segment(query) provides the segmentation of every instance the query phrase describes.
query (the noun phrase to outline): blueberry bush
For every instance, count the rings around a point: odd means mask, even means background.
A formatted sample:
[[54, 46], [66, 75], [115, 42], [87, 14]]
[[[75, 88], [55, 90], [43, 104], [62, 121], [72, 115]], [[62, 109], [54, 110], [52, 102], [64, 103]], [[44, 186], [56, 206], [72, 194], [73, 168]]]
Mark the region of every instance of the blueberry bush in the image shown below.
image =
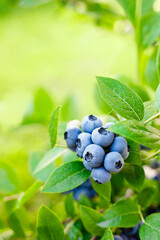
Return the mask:
[[[73, 107], [74, 98], [68, 99], [63, 105], [55, 106], [49, 94], [43, 89], [39, 89], [36, 93], [31, 107], [27, 110], [21, 123], [19, 129], [23, 126], [48, 126], [48, 133], [45, 128], [38, 131], [45, 131], [42, 147], [31, 152], [28, 162], [29, 171], [34, 181], [29, 180], [28, 187], [25, 191], [21, 192], [17, 178], [17, 172], [1, 158], [0, 163], [0, 240], [6, 239], [71, 240], [140, 240], [160, 240], [160, 119], [160, 19], [160, 15], [155, 6], [160, 2], [152, 0], [122, 0], [112, 1], [68, 0], [58, 0], [57, 9], [69, 8], [81, 15], [86, 15], [88, 19], [92, 18], [97, 28], [106, 28], [110, 31], [118, 27], [121, 34], [130, 34], [135, 41], [135, 51], [137, 62], [134, 82], [123, 76], [99, 76], [95, 77], [97, 81], [95, 90], [93, 89], [95, 101], [101, 113], [99, 117], [88, 109], [88, 115], [81, 119], [75, 114], [77, 106]], [[9, 11], [17, 5], [19, 1], [4, 1], [0, 6], [2, 12]], [[34, 7], [32, 1], [20, 1], [22, 6]], [[35, 5], [41, 5], [45, 2], [38, 0]], [[45, 142], [50, 140], [50, 146]], [[21, 174], [23, 180], [23, 170]]]

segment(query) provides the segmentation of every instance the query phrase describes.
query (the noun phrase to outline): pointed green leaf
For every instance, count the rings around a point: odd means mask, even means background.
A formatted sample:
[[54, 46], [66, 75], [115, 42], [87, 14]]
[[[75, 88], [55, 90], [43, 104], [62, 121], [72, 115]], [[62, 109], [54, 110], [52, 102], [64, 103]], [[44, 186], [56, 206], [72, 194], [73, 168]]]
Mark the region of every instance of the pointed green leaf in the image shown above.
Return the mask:
[[132, 200], [130, 199], [124, 199], [126, 200], [121, 200], [118, 202], [114, 204], [108, 209], [106, 210], [99, 221], [98, 226], [105, 227], [103, 228], [110, 227], [132, 227], [136, 225], [140, 220], [138, 205]]
[[142, 190], [138, 195], [138, 201], [140, 206], [144, 209], [148, 207], [149, 207], [152, 202], [154, 197], [155, 197], [156, 192], [156, 188], [154, 186], [152, 187], [147, 187]]
[[22, 224], [20, 220], [18, 212], [20, 211], [18, 209], [14, 211], [10, 214], [8, 221], [9, 226], [14, 232], [17, 237], [25, 238], [25, 234], [24, 230], [22, 226]]
[[127, 86], [119, 81], [111, 78], [99, 77], [97, 77], [99, 88], [102, 95], [105, 101], [112, 107], [115, 112], [119, 114], [123, 117], [127, 119], [133, 119], [140, 120], [143, 118], [144, 114], [144, 108], [143, 103], [140, 97], [133, 91]]
[[68, 215], [68, 216], [73, 217], [75, 216], [75, 208], [74, 204], [73, 193], [69, 193], [71, 194], [67, 194], [65, 201], [65, 209]]
[[49, 177], [43, 188], [42, 192], [49, 192], [53, 193], [60, 192], [64, 192], [72, 189], [80, 185], [87, 180], [90, 174], [90, 172], [86, 170], [82, 162], [80, 161], [75, 161], [73, 162], [65, 163], [53, 171]]
[[53, 240], [57, 240], [64, 239], [64, 231], [63, 226], [56, 214], [48, 208], [46, 206], [42, 205], [39, 210], [38, 214], [37, 225], [38, 236], [38, 240], [47, 240], [45, 239]]
[[141, 164], [140, 157], [140, 145], [137, 143], [131, 140], [127, 139], [127, 141], [129, 148], [129, 152], [130, 150], [128, 158], [124, 161], [127, 163], [131, 163], [136, 164], [138, 165]]
[[80, 217], [82, 221], [84, 228], [90, 233], [94, 235], [101, 236], [104, 232], [104, 230], [100, 227], [96, 225], [98, 220], [101, 216], [101, 214], [95, 210], [91, 208], [84, 206], [80, 206]]
[[96, 182], [91, 178], [92, 185], [96, 192], [101, 196], [110, 201], [111, 193], [111, 185], [110, 181], [106, 183], [103, 184], [99, 184]]
[[123, 171], [125, 178], [131, 187], [132, 188], [136, 190], [136, 191], [140, 191], [142, 189], [145, 178], [145, 176], [143, 168], [140, 166], [135, 165], [131, 164], [126, 164], [123, 169]]
[[156, 91], [155, 98], [155, 106], [157, 111], [160, 111], [160, 84], [159, 84]]
[[49, 127], [48, 125], [49, 131], [49, 133], [51, 145], [52, 149], [55, 146], [57, 138], [58, 128], [59, 114], [61, 107], [62, 106], [58, 106], [52, 113], [49, 121]]
[[111, 228], [107, 228], [105, 232], [100, 240], [114, 240], [114, 237], [110, 229]]
[[143, 121], [145, 121], [151, 117], [152, 116], [156, 114], [158, 112], [156, 110], [154, 101], [148, 101], [144, 103], [145, 111]]
[[150, 126], [147, 126], [142, 123], [143, 122], [127, 120], [125, 121], [119, 122], [110, 127], [109, 130], [114, 132], [126, 138], [128, 138], [145, 146], [153, 149], [160, 148], [160, 131]]
[[160, 213], [156, 213], [149, 215], [145, 220], [144, 224], [140, 227], [139, 233], [140, 237], [141, 240], [151, 240], [151, 239], [155, 240], [159, 240], [160, 238]]

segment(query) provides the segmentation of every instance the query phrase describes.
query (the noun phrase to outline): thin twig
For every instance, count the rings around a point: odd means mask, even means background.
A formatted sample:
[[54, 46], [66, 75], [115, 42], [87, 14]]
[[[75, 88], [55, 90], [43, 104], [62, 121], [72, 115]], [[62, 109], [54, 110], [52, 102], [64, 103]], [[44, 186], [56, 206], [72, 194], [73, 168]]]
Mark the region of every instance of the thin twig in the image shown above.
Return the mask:
[[13, 200], [19, 198], [23, 193], [22, 191], [21, 193], [9, 196], [5, 196], [3, 200], [5, 202]]
[[139, 211], [140, 217], [143, 223], [145, 223], [145, 220], [141, 211], [140, 206], [139, 207]]
[[145, 121], [144, 120], [144, 124], [146, 124], [155, 119], [159, 117], [160, 117], [160, 112], [156, 114], [151, 117]]
[[79, 216], [76, 217], [70, 221], [67, 225], [64, 230], [65, 234], [67, 233], [72, 226], [79, 218]]
[[143, 161], [148, 160], [154, 157], [159, 154], [160, 154], [160, 150], [157, 151], [146, 158], [143, 159]]

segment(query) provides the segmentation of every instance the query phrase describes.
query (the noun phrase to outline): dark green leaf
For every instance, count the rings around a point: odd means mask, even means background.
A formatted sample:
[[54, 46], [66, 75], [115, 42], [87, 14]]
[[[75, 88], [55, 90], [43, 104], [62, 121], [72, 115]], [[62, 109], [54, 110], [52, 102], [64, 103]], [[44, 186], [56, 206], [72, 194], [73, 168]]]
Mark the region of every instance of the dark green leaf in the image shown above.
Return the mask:
[[160, 238], [160, 213], [156, 213], [149, 215], [145, 220], [144, 224], [140, 227], [139, 233], [140, 237], [141, 240], [151, 240], [151, 239], [155, 240], [159, 240]]
[[152, 202], [154, 197], [155, 197], [156, 189], [153, 187], [147, 187], [143, 189], [138, 195], [138, 201], [140, 206], [145, 209], [145, 208], [149, 207]]
[[89, 199], [83, 192], [80, 196], [79, 200], [78, 198], [78, 202], [81, 206], [82, 205], [89, 207], [93, 207], [93, 203], [92, 203], [91, 199]]
[[43, 189], [42, 192], [50, 192], [54, 193], [59, 192], [64, 192], [72, 189], [80, 185], [87, 180], [90, 174], [90, 172], [85, 169], [82, 162], [80, 161], [75, 161], [73, 162], [65, 163], [53, 171], [52, 173], [45, 184]]
[[73, 193], [69, 193], [71, 194], [67, 194], [65, 201], [65, 209], [67, 213], [70, 217], [74, 217], [75, 215], [75, 209], [73, 197]]
[[107, 228], [105, 232], [100, 240], [114, 240], [114, 237], [110, 229], [111, 228]]
[[17, 207], [19, 208], [31, 198], [39, 189], [42, 184], [42, 182], [38, 180], [32, 184], [31, 187], [30, 187], [23, 193], [22, 194], [18, 199], [17, 202]]
[[115, 112], [119, 114], [123, 117], [129, 119], [133, 119], [140, 120], [143, 118], [144, 112], [144, 108], [143, 103], [140, 97], [127, 86], [119, 81], [114, 79], [101, 77], [97, 77], [98, 83], [100, 90], [101, 93], [106, 102], [112, 107]]
[[45, 239], [53, 240], [57, 240], [64, 239], [64, 231], [63, 226], [59, 219], [54, 212], [50, 210], [50, 209], [43, 205], [42, 205], [39, 210], [38, 215], [37, 224], [38, 236], [38, 240], [47, 240]]
[[38, 164], [36, 167], [35, 172], [34, 170], [34, 174], [38, 173], [39, 172], [45, 168], [52, 163], [58, 158], [66, 152], [69, 150], [66, 148], [56, 147], [52, 149], [48, 152], [47, 152], [40, 162]]
[[157, 90], [156, 89], [155, 102], [155, 106], [157, 111], [160, 111], [160, 85], [159, 83]]
[[160, 13], [154, 13], [156, 12], [149, 14], [142, 17], [141, 21], [140, 38], [140, 44], [142, 48], [146, 48], [147, 47], [151, 44], [155, 42], [160, 35], [160, 27], [159, 29], [160, 21]]
[[111, 185], [110, 181], [104, 184], [99, 184], [97, 183], [91, 178], [92, 185], [96, 192], [101, 196], [108, 200], [110, 200], [111, 194]]
[[160, 132], [154, 128], [149, 126], [145, 126], [142, 122], [136, 121], [127, 120], [115, 124], [109, 128], [110, 130], [126, 138], [128, 138], [145, 146], [151, 148], [160, 148]]
[[52, 112], [51, 117], [49, 121], [49, 127], [48, 125], [49, 131], [50, 141], [52, 149], [55, 146], [57, 138], [58, 128], [59, 114], [61, 107], [62, 106], [59, 106]]
[[82, 232], [75, 226], [73, 225], [69, 230], [67, 236], [67, 240], [83, 240], [84, 239], [83, 236]]
[[9, 194], [16, 193], [18, 192], [20, 187], [19, 184], [16, 174], [13, 167], [9, 165], [3, 161], [0, 160], [0, 193], [3, 194]]
[[143, 169], [141, 166], [129, 164], [126, 164], [124, 167], [123, 171], [125, 178], [131, 187], [132, 188], [136, 190], [136, 191], [140, 191], [142, 189], [145, 178], [144, 170]]
[[140, 145], [137, 143], [131, 140], [127, 139], [127, 142], [129, 146], [129, 152], [130, 150], [129, 157], [124, 161], [128, 163], [138, 164], [142, 163], [140, 161]]
[[152, 116], [156, 114], [158, 112], [156, 110], [154, 101], [148, 101], [144, 103], [145, 111], [143, 121], [145, 121], [151, 117]]
[[18, 210], [16, 210], [12, 212], [9, 217], [8, 222], [9, 226], [14, 232], [17, 237], [25, 238], [25, 234], [24, 230], [22, 226], [22, 224], [20, 220], [18, 212], [20, 211]]
[[80, 206], [80, 217], [82, 221], [84, 228], [90, 233], [94, 235], [101, 236], [104, 232], [104, 230], [100, 227], [96, 225], [98, 220], [101, 216], [101, 214], [95, 210], [91, 208], [84, 206]]
[[108, 209], [106, 210], [99, 221], [98, 226], [105, 227], [103, 228], [110, 227], [125, 227], [127, 228], [135, 226], [140, 220], [138, 205], [132, 200], [130, 199], [124, 199], [126, 200], [121, 200], [118, 202], [114, 204]]

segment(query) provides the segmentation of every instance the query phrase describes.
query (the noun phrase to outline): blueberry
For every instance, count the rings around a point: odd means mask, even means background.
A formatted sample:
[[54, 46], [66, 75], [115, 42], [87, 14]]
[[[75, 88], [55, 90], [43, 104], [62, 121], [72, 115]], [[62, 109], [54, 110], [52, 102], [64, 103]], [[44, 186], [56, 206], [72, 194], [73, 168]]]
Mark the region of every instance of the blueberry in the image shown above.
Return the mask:
[[91, 134], [83, 132], [84, 133], [79, 134], [79, 135], [76, 141], [76, 146], [77, 146], [76, 150], [79, 157], [83, 157], [83, 153], [85, 149], [88, 145], [92, 144], [91, 135]]
[[114, 240], [123, 240], [123, 238], [121, 236], [115, 235], [114, 236]]
[[91, 188], [89, 187], [93, 188], [92, 187], [91, 181], [89, 177], [81, 186], [88, 188]]
[[129, 154], [127, 141], [122, 137], [120, 136], [117, 137], [116, 136], [110, 148], [110, 151], [113, 152], [119, 152], [124, 159], [125, 159], [127, 158]]
[[86, 116], [82, 119], [81, 126], [84, 132], [86, 132], [91, 133], [94, 129], [102, 126], [102, 122], [99, 118], [94, 115], [88, 115], [90, 116]]
[[90, 144], [92, 145], [88, 145], [85, 150], [83, 154], [83, 157], [84, 161], [87, 161], [89, 166], [92, 167], [98, 167], [102, 165], [104, 160], [105, 154], [105, 153], [104, 149], [100, 146], [95, 144]]
[[114, 138], [114, 133], [112, 132], [106, 130], [108, 129], [101, 127], [99, 128], [97, 128], [93, 130], [92, 135], [92, 139], [93, 143], [94, 143], [103, 147], [107, 147], [113, 142]]
[[83, 164], [85, 168], [89, 171], [90, 171], [94, 168], [89, 165], [89, 161], [88, 163], [84, 158], [83, 160]]
[[110, 181], [111, 175], [108, 171], [107, 172], [103, 166], [100, 167], [96, 168], [93, 168], [91, 175], [94, 180], [95, 181], [100, 184], [105, 183], [109, 181]]
[[80, 185], [80, 187], [75, 189], [73, 195], [74, 199], [77, 200], [81, 197], [82, 194], [84, 194], [89, 198], [93, 198], [96, 194], [94, 190], [93, 189], [89, 189], [85, 187], [81, 187]]
[[122, 168], [124, 164], [124, 161], [121, 155], [119, 154], [121, 153], [115, 152], [112, 152], [108, 153], [105, 157], [104, 162], [104, 166], [107, 171], [112, 172], [119, 172]]
[[80, 128], [76, 127], [69, 127], [71, 128], [67, 128], [66, 132], [64, 134], [64, 138], [66, 141], [68, 148], [72, 149], [71, 150], [75, 148], [76, 146], [76, 141], [78, 137], [81, 132]]
[[104, 128], [108, 128], [115, 124], [116, 123], [110, 122], [109, 122], [105, 124], [104, 127]]

